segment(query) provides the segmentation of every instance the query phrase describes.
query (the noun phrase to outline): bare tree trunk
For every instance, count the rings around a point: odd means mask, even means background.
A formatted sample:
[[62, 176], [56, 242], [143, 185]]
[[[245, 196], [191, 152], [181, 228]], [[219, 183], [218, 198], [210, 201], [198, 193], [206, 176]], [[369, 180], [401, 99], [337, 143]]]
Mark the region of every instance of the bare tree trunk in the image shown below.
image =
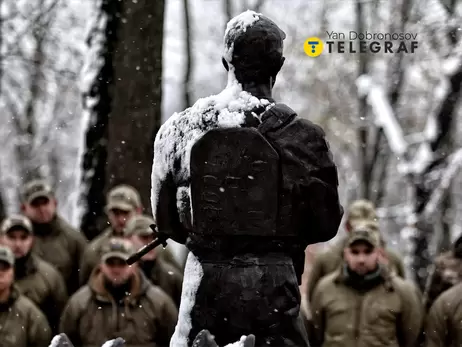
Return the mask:
[[225, 30], [226, 28], [226, 24], [232, 19], [233, 15], [231, 0], [224, 0], [225, 19]]
[[21, 177], [23, 182], [46, 175], [47, 163], [43, 156], [44, 148], [37, 152], [36, 145], [38, 142], [36, 123], [36, 106], [46, 82], [43, 71], [45, 56], [44, 47], [49, 34], [50, 23], [52, 22], [58, 0], [46, 7], [44, 0], [40, 0], [38, 7], [41, 10], [31, 27], [32, 36], [35, 42], [34, 54], [32, 59], [29, 89], [29, 96], [22, 119], [15, 117], [17, 135], [21, 140], [16, 147], [16, 153], [20, 169]]
[[[453, 143], [452, 139], [456, 105], [460, 102], [462, 89], [462, 64], [458, 68], [449, 79], [449, 91], [436, 117], [438, 133], [436, 137], [430, 144], [434, 159], [425, 172], [415, 181], [416, 201], [415, 209], [417, 214], [423, 213], [431, 196], [433, 187], [428, 181], [434, 171], [438, 169], [447, 159], [453, 148]], [[413, 268], [416, 269], [416, 276], [419, 285], [424, 288], [426, 280], [426, 273], [431, 261], [429, 251], [429, 244], [434, 231], [429, 221], [421, 220], [420, 223], [419, 234], [417, 235], [414, 250]], [[451, 206], [450, 193], [446, 191], [442, 206], [441, 216], [443, 220], [441, 240], [449, 236], [450, 227], [447, 220]], [[458, 27], [452, 27], [447, 34], [454, 49], [460, 43], [457, 35]], [[454, 16], [456, 3], [456, 0], [448, 0], [444, 4], [450, 16]]]
[[[462, 64], [450, 79], [450, 90], [436, 118], [438, 125], [438, 134], [435, 140], [430, 143], [431, 148], [434, 154], [435, 158], [433, 162], [423, 174], [415, 179], [416, 202], [415, 211], [417, 215], [421, 215], [429, 201], [432, 191], [432, 186], [428, 181], [434, 171], [438, 169], [448, 156], [447, 142], [451, 132], [451, 128], [453, 124], [456, 105], [460, 99], [462, 87]], [[423, 289], [426, 281], [426, 270], [430, 264], [429, 244], [433, 231], [431, 221], [421, 220], [419, 226], [419, 232], [415, 240], [414, 256], [413, 267], [416, 271], [417, 282]]]
[[[451, 245], [451, 234], [452, 226], [454, 222], [454, 211], [452, 189], [450, 188], [447, 192], [442, 204], [441, 209], [441, 216], [442, 234], [440, 242], [436, 250], [438, 253], [446, 251], [450, 249]], [[451, 127], [449, 131], [446, 139], [443, 143], [442, 148], [443, 146], [448, 153], [453, 153], [456, 148], [454, 134], [455, 136], [455, 127]]]
[[[3, 195], [1, 190], [0, 192], [0, 223], [6, 216], [6, 207], [4, 203], [4, 200]], [[1, 171], [0, 173], [1, 175]]]
[[[109, 87], [113, 80], [113, 56], [120, 11], [120, 2], [116, 0], [102, 0], [100, 16], [87, 41], [91, 49], [98, 49], [96, 38], [102, 34], [104, 38], [103, 47], [101, 47], [101, 54], [104, 62], [92, 83], [87, 95], [83, 94], [84, 108], [89, 108], [86, 104], [86, 98], [94, 98], [98, 101], [90, 105], [90, 120], [85, 139], [85, 151], [83, 157], [83, 184], [85, 191], [82, 197], [86, 206], [81, 223], [81, 229], [90, 241], [102, 231], [106, 219], [104, 214], [106, 179], [106, 168], [108, 152], [108, 131], [109, 115], [111, 111], [111, 100], [109, 92]], [[104, 30], [98, 27], [100, 21], [105, 18], [107, 20]]]
[[438, 245], [437, 249], [437, 253], [444, 252], [450, 249], [451, 245], [451, 228], [453, 220], [452, 218], [452, 207], [453, 201], [452, 197], [450, 193], [451, 189], [447, 192], [447, 195], [443, 201], [441, 212], [441, 222], [443, 230], [442, 231], [442, 237]]
[[164, 0], [145, 0], [131, 1], [127, 0], [122, 2], [121, 21], [118, 28], [113, 60], [114, 76], [112, 87], [111, 113], [109, 119], [108, 165], [106, 175], [108, 184], [106, 188], [123, 183], [132, 185], [140, 191], [143, 204], [146, 210], [150, 212], [151, 173], [153, 158], [153, 144], [157, 131], [161, 124], [162, 76], [162, 59], [164, 8]]
[[184, 9], [185, 37], [186, 50], [185, 54], [186, 58], [185, 75], [183, 85], [184, 83], [184, 104], [185, 108], [190, 107], [192, 103], [191, 100], [191, 77], [193, 60], [192, 45], [192, 37], [190, 19], [189, 0], [183, 0]]
[[[387, 174], [387, 166], [389, 161], [390, 153], [384, 135], [383, 128], [379, 127], [374, 130], [371, 147], [372, 153], [369, 157], [367, 165], [366, 174], [369, 194], [369, 198], [378, 206], [380, 205], [385, 193]], [[404, 53], [401, 52], [394, 56], [391, 64], [391, 72], [389, 76], [389, 96], [390, 104], [396, 115], [397, 111], [399, 98], [404, 80]], [[389, 32], [405, 32], [405, 28], [406, 24], [409, 20], [410, 9], [412, 4], [410, 0], [401, 0], [401, 3], [396, 5], [399, 10], [398, 22], [393, 22], [390, 28]], [[372, 184], [376, 183], [375, 195], [371, 190]], [[391, 11], [394, 12], [393, 5]]]
[[[0, 189], [0, 221], [4, 219], [6, 212], [3, 197], [2, 191]], [[2, 57], [0, 53], [0, 96], [2, 92], [3, 78], [3, 66]], [[2, 31], [3, 23], [3, 19], [0, 14], [0, 51], [2, 51], [1, 48], [3, 44], [3, 39], [2, 41], [3, 35], [3, 29]], [[0, 8], [2, 8], [3, 2], [3, 0], [0, 0]]]
[[248, 0], [244, 0], [242, 4], [242, 11], [251, 10], [255, 11], [255, 12], [259, 13], [265, 2], [265, 0], [254, 0], [256, 1]]
[[[366, 120], [367, 106], [366, 97], [359, 97], [358, 104], [359, 125], [358, 129], [359, 147], [360, 177], [360, 197], [365, 198], [369, 198], [370, 173], [368, 169], [367, 156], [368, 153], [367, 148], [368, 131], [367, 130]], [[364, 32], [364, 6], [361, 0], [356, 0], [356, 32]], [[367, 55], [359, 53], [358, 76], [364, 75], [367, 71]]]
[[[29, 89], [30, 94], [26, 105], [23, 126], [18, 128], [18, 136], [22, 137], [23, 141], [17, 145], [17, 152], [18, 160], [23, 183], [32, 179], [37, 178], [42, 176], [40, 159], [35, 152], [34, 143], [36, 136], [35, 106], [40, 95], [41, 91], [41, 86], [43, 82], [42, 69], [44, 58], [43, 45], [47, 29], [46, 27], [42, 27], [40, 24], [33, 27], [33, 37], [36, 45], [32, 62], [32, 68]], [[40, 7], [43, 7], [43, 1], [41, 1]]]

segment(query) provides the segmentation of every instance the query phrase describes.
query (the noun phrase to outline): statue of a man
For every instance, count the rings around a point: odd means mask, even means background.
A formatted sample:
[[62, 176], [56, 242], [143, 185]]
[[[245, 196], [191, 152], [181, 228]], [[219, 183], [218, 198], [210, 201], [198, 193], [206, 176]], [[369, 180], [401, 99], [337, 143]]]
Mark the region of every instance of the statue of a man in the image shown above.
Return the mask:
[[272, 91], [277, 75], [284, 63], [283, 50], [284, 32], [270, 19], [252, 11], [246, 11], [229, 21], [225, 34], [223, 63], [228, 73], [228, 84], [220, 94], [200, 99], [191, 107], [170, 117], [160, 129], [155, 139], [151, 200], [159, 231], [186, 245], [190, 251], [186, 265], [179, 319], [171, 346], [190, 346], [198, 333], [205, 328], [214, 335], [218, 345], [223, 346], [239, 340], [243, 335], [255, 334], [256, 346], [308, 346], [308, 341], [300, 319], [300, 298], [299, 287], [304, 261], [304, 250], [308, 244], [326, 241], [335, 236], [343, 213], [338, 197], [338, 182], [337, 171], [322, 128], [300, 117], [288, 106], [274, 102]]

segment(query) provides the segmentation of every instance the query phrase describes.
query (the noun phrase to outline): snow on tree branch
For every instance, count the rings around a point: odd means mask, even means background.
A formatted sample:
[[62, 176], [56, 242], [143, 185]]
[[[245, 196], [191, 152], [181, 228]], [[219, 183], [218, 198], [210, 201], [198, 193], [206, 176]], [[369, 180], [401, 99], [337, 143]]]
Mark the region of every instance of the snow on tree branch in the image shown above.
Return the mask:
[[[422, 175], [435, 160], [435, 152], [431, 146], [439, 134], [439, 125], [437, 117], [439, 116], [441, 106], [439, 106], [429, 114], [423, 134], [424, 138], [412, 159], [410, 158], [408, 153], [409, 145], [406, 141], [403, 131], [395, 116], [391, 106], [382, 87], [376, 84], [370, 76], [362, 75], [356, 81], [358, 93], [361, 97], [366, 97], [367, 102], [370, 106], [374, 115], [374, 121], [377, 126], [383, 128], [385, 134], [392, 152], [401, 160], [397, 170], [402, 174], [407, 175]], [[437, 209], [441, 202], [454, 177], [462, 165], [462, 149], [460, 149], [447, 158], [448, 164], [437, 187], [433, 191], [422, 215], [423, 219], [428, 219]], [[462, 68], [462, 61], [456, 53], [457, 59], [452, 56], [446, 60], [446, 65], [442, 68], [446, 75], [457, 75]], [[436, 89], [438, 104], [441, 105], [450, 93], [450, 87], [447, 80], [443, 79]]]
[[412, 213], [412, 207], [407, 204], [399, 204], [395, 206], [393, 206], [381, 207], [377, 208], [376, 212], [378, 217], [381, 219], [402, 219], [404, 220], [408, 215]]
[[[435, 114], [439, 113], [437, 109], [428, 116], [426, 125], [423, 132], [424, 138], [412, 159], [408, 158], [408, 153], [409, 145], [405, 139], [404, 133], [394, 114], [393, 110], [382, 87], [375, 83], [370, 76], [362, 75], [356, 81], [359, 95], [365, 97], [372, 110], [375, 117], [374, 121], [377, 126], [383, 128], [385, 134], [392, 152], [399, 158], [400, 162], [398, 166], [398, 170], [402, 175], [410, 174], [414, 175], [423, 173], [434, 160], [434, 155], [430, 143], [438, 136], [438, 125]], [[448, 93], [447, 81], [443, 80], [436, 88], [436, 95], [439, 105], [444, 100]], [[456, 65], [454, 58], [449, 58], [446, 70], [453, 73], [460, 67], [460, 59]]]
[[362, 74], [357, 80], [357, 85], [360, 96], [365, 97], [368, 103], [372, 109], [375, 116], [375, 122], [377, 126], [383, 128], [392, 152], [399, 158], [403, 157], [407, 153], [408, 145], [405, 140], [403, 131], [395, 116], [392, 108], [387, 99], [384, 89], [373, 82], [371, 77]]
[[425, 218], [429, 218], [437, 209], [444, 197], [446, 192], [449, 188], [450, 184], [462, 165], [462, 149], [459, 149], [448, 158], [448, 166], [446, 167], [441, 179], [438, 185], [433, 192], [431, 196], [429, 201], [426, 206], [423, 214]]

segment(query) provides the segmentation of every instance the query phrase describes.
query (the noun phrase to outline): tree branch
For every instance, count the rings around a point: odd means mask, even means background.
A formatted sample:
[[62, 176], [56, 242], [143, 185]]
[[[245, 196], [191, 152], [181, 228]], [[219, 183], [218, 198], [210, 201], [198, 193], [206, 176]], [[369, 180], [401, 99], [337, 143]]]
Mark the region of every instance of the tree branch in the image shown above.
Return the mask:
[[[55, 9], [58, 4], [60, 0], [54, 0], [49, 6], [45, 8], [36, 15], [21, 32], [19, 32], [10, 45], [7, 45], [4, 50], [6, 52], [2, 58], [6, 58], [7, 57], [14, 52], [17, 52], [13, 48], [18, 46], [18, 42], [25, 36], [32, 31], [32, 27], [39, 27], [41, 26], [40, 22], [49, 14]], [[50, 23], [48, 19], [43, 25], [47, 26]]]
[[231, 0], [224, 0], [224, 4], [225, 16], [225, 30], [227, 24], [232, 18], [232, 14], [233, 12], [232, 7]]
[[262, 10], [261, 9], [263, 6], [265, 2], [265, 0], [256, 0], [256, 2], [253, 7], [253, 10], [258, 13]]
[[[369, 198], [370, 177], [368, 167], [368, 150], [367, 143], [368, 133], [366, 124], [367, 104], [365, 99], [365, 95], [359, 95], [358, 102], [359, 128], [358, 130], [359, 148], [359, 152], [361, 179], [361, 197], [365, 198]], [[361, 0], [356, 0], [356, 32], [364, 32], [364, 22], [363, 5]], [[363, 54], [359, 54], [358, 77], [366, 74], [367, 70], [367, 55]]]
[[429, 219], [433, 213], [437, 210], [441, 203], [444, 198], [445, 194], [450, 186], [452, 180], [459, 171], [462, 166], [462, 149], [459, 149], [448, 158], [447, 162], [448, 162], [447, 166], [437, 187], [433, 191], [428, 201], [422, 214], [425, 219]]

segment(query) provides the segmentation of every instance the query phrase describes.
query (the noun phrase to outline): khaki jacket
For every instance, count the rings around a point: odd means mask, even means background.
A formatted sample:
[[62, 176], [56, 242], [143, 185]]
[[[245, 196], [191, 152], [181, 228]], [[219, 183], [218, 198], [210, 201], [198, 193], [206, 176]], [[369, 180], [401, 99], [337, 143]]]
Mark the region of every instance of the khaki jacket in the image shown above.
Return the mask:
[[16, 277], [15, 281], [16, 285], [20, 292], [34, 302], [40, 308], [47, 318], [49, 323], [52, 328], [53, 333], [57, 333], [61, 313], [68, 299], [65, 283], [61, 275], [53, 266], [32, 254], [28, 259], [25, 265], [25, 271], [20, 278]]
[[101, 259], [103, 246], [114, 236], [113, 229], [109, 227], [105, 230], [97, 237], [94, 239], [86, 246], [80, 265], [79, 282], [81, 286], [85, 285], [89, 279], [92, 272], [98, 265]]
[[106, 341], [121, 336], [126, 342], [126, 347], [157, 346], [168, 346], [174, 331], [178, 316], [178, 312], [172, 300], [158, 287], [151, 284], [140, 271], [135, 276], [130, 294], [125, 299], [123, 303], [116, 303], [110, 294], [106, 290], [103, 284], [103, 276], [98, 266], [92, 274], [88, 283], [72, 296], [65, 308], [60, 323], [60, 331], [66, 333], [75, 346], [87, 347], [100, 346]]
[[425, 330], [425, 347], [441, 347], [462, 346], [462, 331], [461, 327], [462, 317], [462, 283], [461, 283], [454, 286], [440, 295], [432, 305], [426, 319]]
[[144, 271], [146, 276], [153, 284], [158, 286], [166, 293], [172, 298], [175, 303], [177, 308], [179, 308], [181, 299], [182, 287], [183, 279], [183, 275], [177, 268], [170, 264], [166, 262], [161, 258], [158, 258], [153, 265], [147, 267], [143, 266], [143, 262], [141, 262], [141, 266]]
[[79, 266], [87, 241], [81, 232], [75, 229], [60, 217], [58, 217], [49, 224], [38, 226], [34, 224], [34, 230], [35, 238], [33, 250], [39, 257], [52, 265], [60, 272], [64, 279], [69, 294], [74, 293], [79, 287]]
[[50, 344], [52, 336], [51, 330], [46, 318], [37, 306], [30, 300], [26, 297], [20, 294], [16, 287], [12, 291], [9, 301], [4, 304], [0, 304], [0, 345], [3, 347], [44, 347]]
[[311, 308], [313, 331], [310, 337], [315, 341], [314, 346], [337, 347], [413, 347], [417, 341], [421, 330], [423, 307], [416, 294], [415, 289], [410, 283], [394, 275], [390, 275], [384, 270], [376, 285], [367, 291], [361, 292], [351, 287], [348, 283], [348, 277], [341, 268], [339, 270], [323, 278], [314, 290]]
[[[343, 239], [337, 244], [324, 251], [315, 256], [307, 282], [307, 297], [309, 302], [311, 302], [313, 290], [322, 278], [338, 269], [343, 262], [343, 252], [346, 242], [346, 238]], [[386, 255], [390, 261], [389, 267], [390, 271], [394, 271], [399, 277], [404, 278], [405, 276], [404, 264], [400, 256], [390, 250], [385, 249]]]

